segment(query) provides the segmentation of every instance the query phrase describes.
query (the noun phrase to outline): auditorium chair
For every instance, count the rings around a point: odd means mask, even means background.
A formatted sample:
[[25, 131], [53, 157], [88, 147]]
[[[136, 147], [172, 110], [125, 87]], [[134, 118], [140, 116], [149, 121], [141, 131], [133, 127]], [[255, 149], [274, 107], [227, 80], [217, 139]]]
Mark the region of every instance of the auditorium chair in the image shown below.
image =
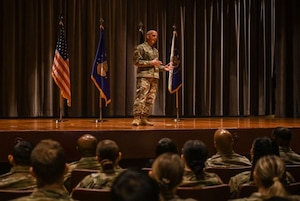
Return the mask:
[[240, 173], [245, 171], [249, 171], [251, 170], [251, 166], [240, 166], [236, 167], [207, 167], [204, 169], [208, 172], [212, 172], [215, 173], [222, 179], [223, 183], [229, 184], [228, 183], [231, 177], [236, 175]]
[[294, 178], [296, 182], [300, 182], [300, 165], [286, 165], [286, 171], [290, 173]]
[[0, 201], [5, 201], [15, 199], [21, 197], [26, 196], [32, 193], [34, 191], [32, 190], [8, 190], [0, 189]]
[[79, 182], [86, 176], [92, 173], [94, 173], [98, 171], [99, 170], [83, 169], [74, 169], [71, 173], [70, 184], [70, 188], [71, 190], [76, 187]]
[[177, 190], [177, 195], [181, 198], [193, 198], [197, 200], [214, 201], [227, 201], [230, 197], [230, 188], [228, 184], [222, 184], [218, 185], [201, 187], [178, 187]]
[[239, 186], [239, 190], [238, 190], [236, 198], [241, 198], [248, 197], [253, 193], [258, 191], [258, 189], [256, 185], [252, 184], [243, 184]]
[[292, 195], [300, 195], [300, 182], [295, 182], [297, 183], [293, 183], [287, 186], [287, 191]]
[[94, 201], [98, 200], [105, 201], [111, 201], [111, 191], [106, 189], [96, 189], [78, 188], [74, 188], [72, 194], [72, 198], [76, 200], [83, 201]]

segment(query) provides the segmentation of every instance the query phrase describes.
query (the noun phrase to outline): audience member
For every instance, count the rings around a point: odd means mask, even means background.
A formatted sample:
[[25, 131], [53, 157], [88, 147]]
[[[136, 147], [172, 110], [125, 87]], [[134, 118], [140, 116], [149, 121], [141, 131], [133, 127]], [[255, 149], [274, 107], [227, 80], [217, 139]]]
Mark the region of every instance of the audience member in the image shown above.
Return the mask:
[[216, 154], [207, 159], [206, 163], [206, 167], [219, 167], [221, 166], [226, 167], [247, 166], [251, 166], [251, 164], [250, 160], [246, 157], [239, 154], [235, 153], [233, 149], [234, 139], [232, 135], [228, 130], [224, 129], [218, 129], [214, 134], [214, 147], [216, 148], [217, 152]]
[[40, 200], [55, 201], [59, 200], [62, 201], [73, 201], [73, 199], [69, 196], [67, 191], [64, 187], [63, 183], [64, 179], [64, 174], [68, 172], [68, 167], [65, 156], [64, 151], [62, 147], [58, 142], [53, 140], [48, 139], [41, 141], [36, 145], [31, 154], [31, 163], [32, 165], [30, 169], [32, 175], [36, 176], [37, 182], [37, 188], [31, 195], [23, 197], [16, 199], [16, 201], [36, 201]]
[[119, 174], [114, 181], [111, 188], [112, 200], [113, 201], [159, 201], [159, 190], [158, 185], [155, 180], [152, 179], [144, 173], [132, 170], [125, 170]]
[[[165, 137], [159, 140], [156, 146], [155, 153], [155, 158], [156, 158], [160, 155], [164, 153], [170, 152], [172, 153], [179, 154], [178, 148], [174, 141], [172, 139]], [[145, 167], [147, 168], [151, 168], [153, 163], [153, 161], [156, 159], [150, 159], [146, 165]]]
[[254, 182], [258, 188], [258, 192], [253, 193], [250, 197], [246, 198], [235, 199], [234, 201], [266, 201], [266, 200], [270, 201], [272, 200], [283, 201], [300, 200], [300, 196], [293, 196], [289, 195], [284, 186], [285, 184], [285, 164], [279, 156], [273, 155], [267, 155], [259, 158], [256, 164], [253, 172], [253, 176]]
[[33, 148], [33, 146], [30, 142], [24, 141], [18, 141], [16, 145], [14, 147], [12, 153], [8, 155], [8, 159], [9, 163], [12, 165], [11, 171], [7, 173], [0, 176], [0, 189], [22, 190], [26, 190], [33, 189], [36, 187], [36, 182], [35, 178], [31, 175], [29, 170], [31, 164], [30, 159], [30, 155]]
[[96, 149], [98, 141], [95, 137], [89, 134], [83, 134], [77, 141], [77, 147], [76, 147], [80, 155], [80, 160], [76, 161], [73, 162], [69, 164], [69, 170], [67, 174], [65, 175], [65, 179], [64, 183], [66, 188], [70, 191], [70, 180], [71, 174], [74, 169], [87, 169], [100, 170], [101, 166], [99, 162], [96, 157]]
[[222, 180], [220, 178], [217, 174], [213, 173], [206, 172], [205, 169], [205, 163], [207, 159], [208, 155], [208, 151], [206, 146], [202, 141], [198, 140], [189, 140], [184, 143], [182, 153], [183, 151], [182, 158], [185, 163], [185, 170], [182, 183], [181, 186], [207, 186], [223, 184]]
[[286, 164], [300, 164], [300, 155], [293, 151], [290, 145], [292, 138], [292, 133], [290, 129], [283, 127], [278, 127], [273, 130], [272, 136], [274, 140], [277, 144], [279, 148], [279, 152], [280, 156]]
[[118, 164], [121, 159], [121, 152], [119, 151], [119, 147], [116, 142], [112, 140], [107, 139], [99, 142], [97, 146], [97, 152], [96, 150], [97, 158], [98, 160], [101, 165], [101, 170], [95, 173], [93, 173], [85, 177], [76, 187], [94, 189], [110, 189], [113, 181], [117, 175], [123, 171], [123, 170]]
[[186, 199], [180, 199], [180, 197], [176, 194], [176, 190], [177, 188], [181, 183], [183, 178], [184, 170], [184, 165], [178, 154], [170, 153], [164, 153], [155, 159], [155, 160], [153, 164], [152, 169], [149, 173], [150, 176], [156, 180], [159, 186], [160, 190], [160, 200], [163, 201], [176, 201], [183, 200], [192, 201], [195, 200], [190, 198]]
[[[231, 178], [229, 182], [230, 188], [231, 188], [232, 196], [233, 197], [235, 196], [238, 190], [240, 185], [247, 183], [253, 184], [253, 171], [257, 162], [261, 157], [269, 155], [275, 155], [278, 153], [274, 153], [274, 144], [273, 144], [271, 139], [267, 137], [257, 137], [253, 142], [250, 152], [251, 157], [252, 161], [251, 171], [246, 171], [238, 174], [232, 177]], [[286, 176], [286, 184], [294, 182], [294, 178], [287, 171]]]

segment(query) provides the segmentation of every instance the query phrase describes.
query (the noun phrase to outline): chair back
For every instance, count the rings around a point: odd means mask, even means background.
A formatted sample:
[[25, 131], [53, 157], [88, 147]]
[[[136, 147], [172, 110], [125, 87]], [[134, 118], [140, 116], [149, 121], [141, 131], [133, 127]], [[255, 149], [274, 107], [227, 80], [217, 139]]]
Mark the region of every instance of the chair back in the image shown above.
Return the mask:
[[79, 182], [86, 176], [92, 173], [98, 172], [96, 171], [98, 170], [84, 169], [74, 169], [71, 173], [70, 184], [70, 188], [72, 192], [72, 189], [76, 187]]
[[228, 183], [231, 177], [236, 175], [240, 173], [245, 171], [249, 171], [251, 170], [251, 166], [241, 166], [237, 167], [208, 167], [204, 169], [208, 172], [212, 172], [215, 173], [222, 179], [223, 183], [229, 184]]
[[29, 195], [34, 191], [32, 190], [10, 190], [0, 189], [0, 201], [5, 201], [14, 199], [25, 196]]
[[300, 165], [286, 165], [286, 171], [290, 173], [292, 175], [296, 182], [300, 182]]
[[287, 191], [292, 195], [300, 195], [300, 182], [295, 182], [297, 183], [291, 183], [291, 184], [287, 186]]
[[243, 184], [239, 186], [239, 189], [237, 194], [237, 198], [241, 198], [248, 197], [253, 193], [258, 191], [258, 189], [256, 185], [252, 184]]
[[222, 184], [218, 185], [201, 187], [178, 187], [177, 190], [177, 195], [181, 198], [192, 198], [197, 200], [214, 201], [227, 201], [230, 197], [230, 188], [228, 184]]
[[72, 192], [72, 198], [76, 200], [85, 201], [101, 200], [102, 201], [111, 201], [111, 191], [107, 189], [96, 189], [78, 188], [74, 188]]

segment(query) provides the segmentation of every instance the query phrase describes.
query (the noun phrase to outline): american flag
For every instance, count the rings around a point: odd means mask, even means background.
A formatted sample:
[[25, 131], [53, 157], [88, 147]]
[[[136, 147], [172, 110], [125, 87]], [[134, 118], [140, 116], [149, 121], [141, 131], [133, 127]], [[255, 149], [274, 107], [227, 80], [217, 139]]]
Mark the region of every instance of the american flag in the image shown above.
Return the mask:
[[52, 76], [55, 82], [59, 88], [61, 94], [63, 98], [67, 99], [67, 104], [70, 108], [71, 106], [71, 94], [70, 79], [69, 58], [68, 59], [67, 45], [65, 35], [64, 25], [62, 21], [63, 20], [60, 20], [59, 25], [60, 29], [59, 31], [59, 35], [54, 56], [54, 59], [52, 67]]

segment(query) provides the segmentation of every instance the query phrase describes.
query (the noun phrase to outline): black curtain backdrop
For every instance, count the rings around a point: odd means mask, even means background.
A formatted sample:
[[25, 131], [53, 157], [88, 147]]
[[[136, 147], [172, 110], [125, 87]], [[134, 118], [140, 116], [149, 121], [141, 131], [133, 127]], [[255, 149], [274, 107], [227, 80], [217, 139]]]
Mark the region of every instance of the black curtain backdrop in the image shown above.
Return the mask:
[[[165, 63], [169, 62], [170, 47], [173, 25], [177, 27], [181, 60], [183, 87], [178, 91], [180, 115], [186, 117], [221, 116], [262, 116], [275, 114], [276, 117], [298, 117], [300, 112], [299, 76], [300, 18], [300, 0], [192, 0], [88, 0], [49, 0], [45, 1], [35, 0], [20, 1], [16, 0], [5, 0], [0, 2], [1, 8], [0, 16], [1, 58], [0, 118], [31, 117], [57, 117], [59, 113], [59, 90], [51, 76], [51, 70], [58, 33], [59, 14], [63, 15], [67, 39], [70, 64], [72, 100], [72, 107], [67, 107], [64, 100], [64, 117], [99, 117], [99, 92], [91, 80], [90, 76], [99, 38], [99, 19], [104, 19], [106, 49], [110, 74], [111, 103], [107, 107], [103, 106], [103, 117], [131, 117], [135, 92], [135, 68], [132, 64], [133, 49], [139, 43], [139, 23], [142, 22], [144, 31], [155, 28], [159, 34], [157, 46], [160, 52], [160, 59]], [[176, 95], [167, 91], [167, 73], [163, 72], [160, 77], [158, 93], [153, 112], [154, 116], [176, 116]]]

